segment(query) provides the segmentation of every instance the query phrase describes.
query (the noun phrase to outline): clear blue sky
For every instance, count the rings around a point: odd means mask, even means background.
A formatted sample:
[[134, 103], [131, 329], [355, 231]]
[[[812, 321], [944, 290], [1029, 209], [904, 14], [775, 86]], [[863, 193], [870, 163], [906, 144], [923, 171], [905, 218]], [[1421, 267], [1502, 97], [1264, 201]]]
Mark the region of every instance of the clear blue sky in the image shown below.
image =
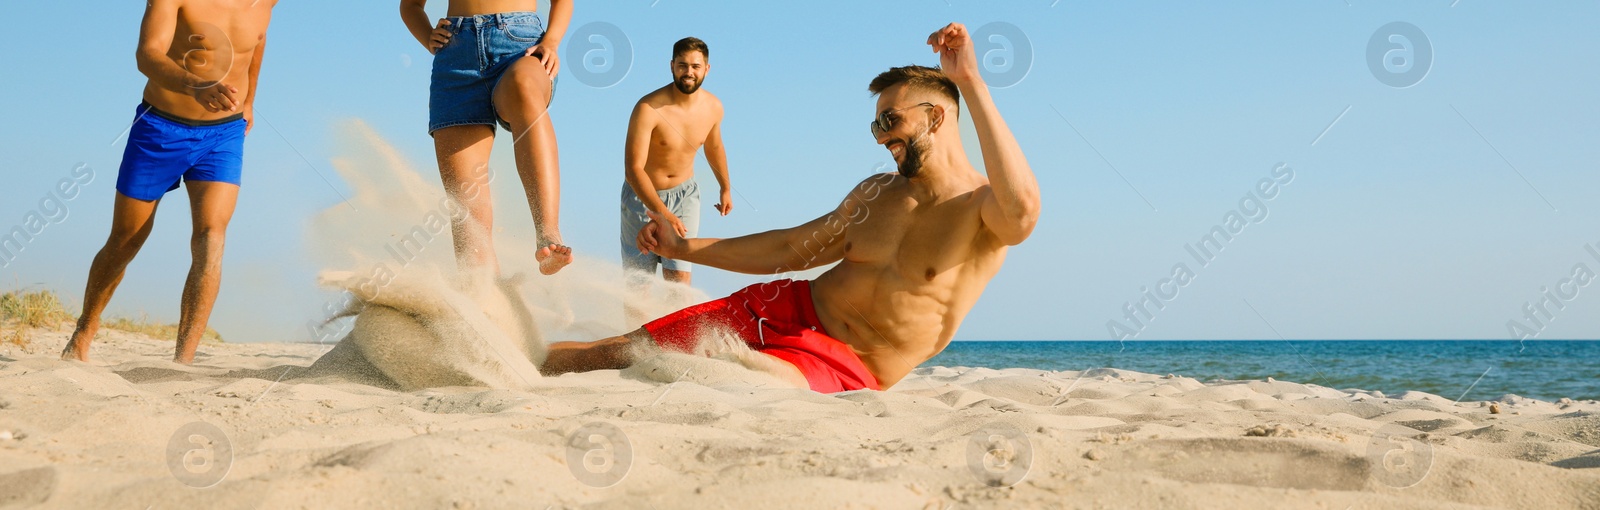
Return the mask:
[[[573, 27], [602, 20], [622, 29], [635, 53], [627, 76], [610, 88], [589, 87], [571, 74], [581, 61], [568, 53], [552, 113], [562, 149], [564, 233], [577, 250], [615, 262], [624, 123], [635, 99], [666, 82], [670, 43], [691, 34], [710, 43], [713, 67], [705, 85], [726, 103], [725, 135], [735, 185], [743, 197], [732, 217], [705, 219], [703, 235], [729, 236], [798, 224], [834, 206], [849, 186], [889, 159], [864, 127], [874, 112], [865, 84], [888, 66], [937, 63], [922, 40], [945, 22], [1013, 24], [1033, 49], [1026, 78], [993, 94], [1039, 177], [1045, 210], [1033, 238], [1015, 249], [964, 325], [957, 339], [1109, 339], [1107, 322], [1184, 261], [1197, 275], [1138, 335], [1138, 339], [1508, 338], [1507, 322], [1581, 263], [1600, 271], [1584, 244], [1600, 245], [1600, 100], [1592, 90], [1600, 78], [1600, 5], [1593, 2], [1363, 1], [1184, 3], [900, 1], [894, 2], [729, 2], [628, 0], [578, 3]], [[401, 26], [395, 1], [284, 2], [277, 9], [260, 84], [257, 127], [246, 143], [246, 183], [229, 237], [224, 287], [212, 324], [231, 340], [308, 340], [304, 323], [329, 296], [317, 287], [306, 222], [349, 191], [331, 169], [340, 122], [362, 118], [424, 171], [432, 168], [432, 144], [426, 133], [429, 56]], [[0, 227], [9, 233], [79, 161], [97, 173], [60, 224], [51, 224], [2, 270], [6, 286], [54, 288], [78, 301], [90, 261], [108, 231], [115, 173], [142, 83], [133, 58], [142, 2], [12, 2], [14, 49], [0, 57], [10, 74], [0, 84], [0, 151], [9, 181], [0, 190]], [[174, 321], [188, 255], [188, 203], [182, 192], [165, 201], [154, 234], [130, 270], [109, 311]], [[1425, 79], [1405, 89], [1382, 83], [1368, 66], [1368, 39], [1394, 20], [1418, 26], [1433, 48]], [[1282, 161], [1296, 176], [1209, 266], [1200, 267], [1186, 251]], [[1559, 310], [1537, 338], [1600, 338], [1600, 284], [1590, 284]], [[695, 281], [714, 296], [758, 280], [752, 277], [702, 269]], [[503, 135], [493, 165], [506, 176], [513, 172]], [[525, 204], [500, 199], [501, 215], [526, 215]], [[716, 190], [702, 160], [702, 185]]]

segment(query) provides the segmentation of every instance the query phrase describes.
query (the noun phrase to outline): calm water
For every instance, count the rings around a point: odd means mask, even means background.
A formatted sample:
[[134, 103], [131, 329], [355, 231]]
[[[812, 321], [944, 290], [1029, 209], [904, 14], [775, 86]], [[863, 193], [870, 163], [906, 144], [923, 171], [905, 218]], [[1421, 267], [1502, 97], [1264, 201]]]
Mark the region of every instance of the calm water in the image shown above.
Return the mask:
[[1267, 377], [1343, 389], [1378, 390], [1390, 395], [1407, 390], [1423, 391], [1452, 399], [1491, 400], [1508, 393], [1551, 401], [1561, 398], [1600, 399], [1600, 341], [1408, 341], [1077, 341], [955, 342], [923, 366], [1014, 367], [1071, 371], [1108, 367], [1157, 374], [1175, 374], [1207, 381], [1214, 379], [1263, 379]]

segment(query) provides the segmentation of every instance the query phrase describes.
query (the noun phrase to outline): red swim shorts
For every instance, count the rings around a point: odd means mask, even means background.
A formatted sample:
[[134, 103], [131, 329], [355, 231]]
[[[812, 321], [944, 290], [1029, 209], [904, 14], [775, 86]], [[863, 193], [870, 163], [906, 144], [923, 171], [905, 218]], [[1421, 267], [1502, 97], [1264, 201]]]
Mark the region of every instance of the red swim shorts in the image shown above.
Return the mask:
[[812, 391], [827, 393], [864, 389], [881, 390], [880, 385], [849, 346], [827, 335], [814, 309], [809, 281], [780, 280], [746, 287], [727, 297], [692, 306], [646, 324], [644, 328], [662, 349], [690, 352], [699, 339], [715, 332], [710, 328], [722, 328], [733, 333], [753, 349], [794, 364], [806, 378]]

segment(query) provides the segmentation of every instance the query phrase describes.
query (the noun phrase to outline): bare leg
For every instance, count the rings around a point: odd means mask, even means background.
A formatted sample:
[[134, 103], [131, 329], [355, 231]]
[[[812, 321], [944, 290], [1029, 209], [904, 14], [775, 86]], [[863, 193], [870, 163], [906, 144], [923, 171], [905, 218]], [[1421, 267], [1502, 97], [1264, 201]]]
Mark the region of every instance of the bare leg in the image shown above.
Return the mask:
[[[655, 276], [655, 271], [654, 267], [647, 269], [640, 267], [625, 267], [625, 277], [628, 293], [624, 302], [625, 321], [628, 327], [637, 327], [650, 320], [640, 303], [650, 300], [649, 292], [650, 282]], [[672, 270], [661, 268], [661, 274], [666, 281], [688, 285], [691, 281], [691, 272]], [[675, 303], [681, 303], [677, 299], [682, 298], [677, 288], [670, 289]]]
[[492, 198], [488, 188], [489, 175], [488, 164], [494, 136], [493, 126], [485, 125], [465, 125], [442, 128], [433, 133], [437, 159], [444, 188], [449, 195], [468, 212], [466, 220], [452, 222], [452, 233], [458, 268], [464, 271], [473, 268], [487, 267], [498, 273], [498, 260], [492, 241], [493, 209]]
[[134, 258], [152, 231], [154, 217], [159, 201], [142, 201], [117, 193], [114, 205], [113, 222], [111, 232], [105, 244], [94, 258], [88, 275], [82, 310], [73, 333], [60, 357], [65, 360], [88, 361], [89, 348], [100, 324], [100, 317], [123, 277], [127, 266]]
[[680, 284], [682, 285], [666, 285], [668, 303], [675, 307], [687, 306], [691, 301], [691, 293], [685, 288], [691, 284], [691, 273], [687, 271], [670, 270], [663, 267], [662, 270], [663, 279], [668, 282]]
[[[655, 345], [649, 333], [641, 328], [625, 335], [591, 342], [559, 342], [550, 344], [546, 362], [539, 368], [542, 375], [550, 376], [573, 372], [626, 368], [634, 363], [641, 345]], [[764, 372], [774, 376], [797, 388], [810, 388], [809, 383], [803, 374], [795, 365], [766, 353], [754, 352], [755, 357], [742, 359], [741, 363], [747, 368]]]
[[810, 384], [798, 367], [787, 361], [767, 353], [758, 353], [765, 358], [766, 363], [760, 363], [755, 366], [745, 365], [749, 368], [764, 371], [797, 388], [808, 389]]
[[663, 268], [662, 273], [664, 279], [669, 282], [679, 283], [690, 286], [692, 273], [687, 271], [680, 271], [667, 269]]
[[559, 197], [560, 193], [558, 151], [555, 132], [547, 110], [552, 92], [551, 78], [536, 58], [522, 58], [512, 65], [501, 78], [493, 94], [496, 111], [511, 126], [516, 163], [538, 234], [536, 257], [542, 274], [554, 274], [572, 261], [571, 249], [563, 245], [559, 227]]
[[623, 298], [625, 327], [632, 328], [638, 328], [651, 319], [640, 304], [649, 300], [649, 292], [651, 281], [655, 276], [655, 263], [651, 264], [647, 267], [635, 264], [625, 259], [624, 264], [624, 280], [626, 292]]
[[608, 369], [621, 369], [630, 366], [634, 360], [634, 347], [632, 338], [648, 338], [648, 334], [641, 329], [625, 335], [591, 342], [558, 342], [550, 344], [548, 355], [545, 362], [540, 368], [540, 373], [547, 376], [573, 372], [581, 372]]
[[185, 364], [192, 363], [197, 348], [206, 329], [220, 286], [226, 230], [235, 209], [239, 190], [239, 185], [221, 182], [191, 182], [185, 184], [191, 200], [193, 227], [191, 243], [192, 262], [181, 299], [178, 335], [174, 361]]

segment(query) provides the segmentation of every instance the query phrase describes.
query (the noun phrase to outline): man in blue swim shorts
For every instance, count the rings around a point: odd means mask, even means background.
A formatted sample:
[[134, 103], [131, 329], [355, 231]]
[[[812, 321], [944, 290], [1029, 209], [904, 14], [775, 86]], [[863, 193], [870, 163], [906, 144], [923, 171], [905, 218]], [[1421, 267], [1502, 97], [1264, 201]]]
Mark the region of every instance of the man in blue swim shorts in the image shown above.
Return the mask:
[[442, 182], [447, 193], [469, 212], [464, 220], [451, 223], [455, 252], [459, 269], [484, 268], [498, 274], [499, 264], [492, 240], [494, 206], [487, 190], [489, 160], [497, 123], [512, 133], [515, 159], [537, 232], [534, 254], [543, 274], [553, 274], [572, 261], [571, 249], [562, 244], [559, 228], [559, 170], [556, 137], [548, 112], [559, 67], [558, 49], [573, 12], [569, 0], [551, 0], [548, 31], [537, 13], [537, 0], [450, 0], [446, 17], [430, 25], [424, 0], [401, 0], [401, 16], [412, 35], [434, 55], [429, 100], [429, 133], [433, 136]]
[[182, 294], [175, 362], [192, 363], [219, 289], [225, 232], [236, 205], [241, 180], [243, 141], [253, 122], [253, 105], [267, 30], [275, 0], [229, 6], [213, 1], [183, 0], [150, 0], [143, 19], [136, 58], [139, 70], [148, 77], [128, 138], [118, 175], [111, 233], [102, 249], [96, 254], [89, 272], [82, 312], [61, 358], [87, 361], [90, 344], [98, 330], [100, 317], [129, 265], [151, 232], [157, 207], [164, 194], [185, 185], [192, 205], [193, 231], [191, 242], [192, 262]]
[[[732, 211], [731, 187], [721, 129], [723, 106], [716, 96], [700, 89], [710, 69], [708, 45], [698, 38], [688, 37], [675, 42], [670, 63], [673, 82], [649, 93], [637, 102], [630, 117], [625, 148], [625, 182], [621, 190], [621, 230], [622, 262], [635, 295], [631, 300], [639, 300], [645, 284], [660, 266], [663, 280], [691, 284], [692, 264], [639, 249], [635, 238], [650, 220], [649, 213], [657, 214], [681, 236], [694, 237], [698, 232], [701, 203], [699, 188], [694, 176], [695, 158], [701, 147], [720, 187], [719, 200], [715, 207], [723, 216]], [[640, 324], [647, 318], [637, 307], [628, 305], [625, 310], [629, 326]]]

